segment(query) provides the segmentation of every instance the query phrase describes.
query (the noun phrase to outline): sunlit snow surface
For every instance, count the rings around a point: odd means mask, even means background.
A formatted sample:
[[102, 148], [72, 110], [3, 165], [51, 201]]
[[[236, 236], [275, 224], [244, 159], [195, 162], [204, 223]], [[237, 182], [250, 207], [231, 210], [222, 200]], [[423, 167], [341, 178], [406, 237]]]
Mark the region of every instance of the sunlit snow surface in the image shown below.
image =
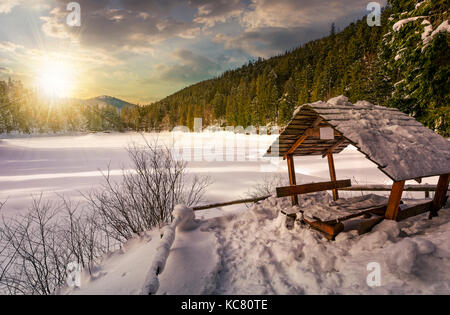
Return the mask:
[[[398, 224], [386, 221], [366, 236], [357, 236], [355, 231], [341, 233], [335, 242], [329, 242], [316, 232], [301, 226], [289, 231], [283, 227], [283, 217], [278, 214], [282, 208], [291, 207], [288, 200], [271, 198], [249, 209], [244, 205], [205, 211], [196, 214], [199, 224], [197, 228], [190, 231], [178, 231], [164, 271], [159, 277], [160, 285], [157, 294], [287, 294], [408, 293], [450, 293], [450, 249], [448, 244], [450, 212], [445, 209], [437, 219], [428, 220], [425, 214]], [[100, 170], [105, 171], [109, 163], [113, 175], [120, 180], [120, 167], [130, 168], [125, 147], [132, 142], [144, 143], [142, 135], [133, 133], [120, 134], [95, 134], [71, 136], [4, 138], [0, 140], [0, 200], [8, 199], [3, 213], [10, 215], [26, 212], [32, 195], [43, 193], [45, 198], [56, 199], [57, 193], [81, 200], [80, 193], [99, 186], [102, 180]], [[246, 149], [245, 161], [218, 161], [209, 150], [205, 160], [189, 162], [189, 173], [210, 176], [214, 182], [206, 196], [206, 202], [228, 201], [245, 196], [249, 189], [266, 177], [288, 174], [285, 162], [281, 160], [278, 166], [261, 157], [275, 138], [268, 136], [246, 136], [227, 133], [183, 135], [181, 139], [186, 148], [196, 148], [226, 141], [237, 142], [239, 147]], [[155, 230], [126, 244], [122, 249], [105, 257], [92, 276], [84, 275], [81, 289], [63, 289], [60, 293], [96, 294], [131, 294], [142, 293], [146, 275], [160, 243], [159, 231]], [[390, 184], [390, 180], [351, 146], [335, 158], [338, 179], [351, 178], [354, 184]], [[298, 183], [326, 180], [329, 178], [327, 161], [318, 157], [295, 158]], [[381, 267], [381, 287], [370, 288], [366, 283], [368, 262], [378, 262]], [[171, 145], [174, 139], [172, 134], [145, 134], [148, 140], [158, 138], [161, 143]], [[436, 178], [430, 178], [427, 183], [436, 183]]]
[[[72, 136], [4, 137], [0, 141], [0, 200], [8, 200], [3, 211], [8, 214], [26, 211], [32, 195], [43, 193], [45, 198], [57, 198], [55, 194], [63, 194], [72, 198], [81, 200], [80, 193], [98, 186], [102, 179], [101, 171], [106, 171], [109, 164], [111, 174], [118, 179], [122, 168], [130, 168], [126, 147], [134, 142], [144, 144], [144, 137], [149, 141], [157, 139], [158, 143], [170, 146], [182, 144], [185, 151], [192, 152], [191, 160], [188, 165], [188, 171], [192, 174], [210, 176], [213, 182], [206, 195], [206, 202], [214, 202], [227, 201], [244, 197], [255, 184], [272, 175], [279, 174], [286, 177], [287, 171], [285, 161], [279, 160], [277, 165], [262, 157], [269, 146], [274, 140], [274, 136], [249, 136], [221, 132], [197, 134], [175, 134], [168, 133], [143, 135], [135, 133], [92, 134]], [[354, 184], [389, 184], [390, 180], [384, 175], [369, 161], [353, 148], [349, 147], [335, 158], [338, 179], [351, 178]], [[298, 157], [295, 161], [297, 174], [297, 183], [318, 181], [329, 178], [327, 160], [320, 157]], [[210, 147], [218, 142], [226, 148], [235, 148], [235, 155], [231, 158], [226, 149], [217, 154]], [[229, 207], [222, 210], [231, 211], [240, 207]], [[437, 179], [431, 178], [429, 183], [435, 183]], [[200, 152], [200, 160], [195, 152]]]

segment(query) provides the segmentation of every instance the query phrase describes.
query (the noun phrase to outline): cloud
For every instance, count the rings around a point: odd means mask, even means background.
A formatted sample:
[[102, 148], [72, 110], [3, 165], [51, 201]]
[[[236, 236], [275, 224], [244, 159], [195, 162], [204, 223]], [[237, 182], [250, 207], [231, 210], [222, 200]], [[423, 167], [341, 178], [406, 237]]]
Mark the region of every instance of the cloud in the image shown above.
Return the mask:
[[262, 28], [255, 30], [247, 31], [243, 32], [237, 36], [230, 36], [220, 33], [215, 36], [213, 41], [217, 43], [222, 43], [227, 50], [237, 50], [255, 57], [262, 57], [267, 58], [273, 56], [282, 52], [298, 46], [302, 43], [304, 43], [319, 37], [324, 34], [319, 29], [303, 27], [289, 28], [270, 27], [272, 28]]
[[0, 65], [0, 74], [11, 74], [12, 72], [11, 70], [5, 67], [1, 67]]
[[244, 15], [242, 19], [243, 24], [249, 29], [266, 28], [270, 27], [287, 28], [304, 27], [310, 25], [317, 25], [323, 23], [331, 24], [329, 22], [337, 21], [343, 17], [347, 16], [351, 12], [360, 12], [366, 9], [368, 3], [367, 0], [317, 0], [313, 1], [307, 0], [279, 0], [275, 1], [267, 0], [253, 0], [249, 10]]
[[210, 28], [214, 26], [218, 23], [224, 23], [230, 19], [238, 17], [242, 15], [242, 13], [245, 9], [244, 3], [240, 0], [217, 0], [213, 1], [209, 0], [191, 0], [190, 5], [197, 7], [197, 13], [194, 19], [194, 22], [201, 24], [206, 28]]
[[186, 38], [192, 38], [199, 34], [199, 27], [191, 21], [182, 21], [171, 16], [171, 8], [181, 1], [143, 1], [127, 0], [115, 1], [109, 0], [89, 1], [85, 0], [80, 1], [81, 13], [81, 27], [71, 27], [66, 24], [66, 18], [68, 13], [65, 8], [66, 1], [58, 0], [61, 4], [51, 11], [49, 15], [41, 18], [44, 22], [42, 28], [45, 34], [52, 37], [68, 39], [90, 47], [123, 49], [130, 52], [138, 52], [151, 51], [151, 46], [173, 37]]
[[7, 41], [3, 41], [5, 42], [0, 42], [0, 52], [14, 52], [19, 49], [24, 48], [22, 47], [24, 46], [20, 45]]
[[221, 70], [221, 66], [217, 63], [204, 56], [198, 55], [188, 50], [180, 50], [173, 54], [175, 58], [179, 60], [178, 64], [172, 66], [160, 65], [157, 68], [160, 73], [159, 80], [174, 82], [185, 82], [192, 83], [204, 80], [215, 76], [219, 74]]
[[21, 0], [2, 0], [0, 3], [0, 14], [4, 13], [8, 13], [11, 12], [12, 9], [17, 6], [23, 1]]
[[303, 0], [253, 0], [238, 18], [242, 29], [238, 34], [217, 33], [213, 38], [214, 42], [223, 44], [226, 49], [234, 49], [253, 56], [269, 57], [299, 46], [307, 42], [328, 34], [331, 25], [334, 21], [339, 25], [345, 25], [361, 17], [366, 12], [367, 0], [317, 0], [313, 1]]

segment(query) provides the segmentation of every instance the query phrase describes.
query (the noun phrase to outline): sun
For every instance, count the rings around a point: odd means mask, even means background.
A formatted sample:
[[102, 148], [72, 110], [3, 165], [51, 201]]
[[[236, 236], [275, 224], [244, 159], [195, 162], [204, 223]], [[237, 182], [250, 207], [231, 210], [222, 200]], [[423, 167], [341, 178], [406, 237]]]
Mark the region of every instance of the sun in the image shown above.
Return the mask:
[[74, 86], [73, 71], [72, 67], [68, 64], [63, 62], [55, 61], [51, 62], [47, 60], [40, 68], [37, 77], [37, 83], [39, 90], [47, 96], [53, 97], [57, 97], [61, 98], [70, 96]]

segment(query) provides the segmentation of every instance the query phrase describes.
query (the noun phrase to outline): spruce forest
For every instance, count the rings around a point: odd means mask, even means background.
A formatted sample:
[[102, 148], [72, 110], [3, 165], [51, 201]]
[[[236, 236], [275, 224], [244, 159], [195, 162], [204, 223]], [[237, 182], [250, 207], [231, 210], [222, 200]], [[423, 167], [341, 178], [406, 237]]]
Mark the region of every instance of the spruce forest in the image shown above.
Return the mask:
[[426, 1], [418, 4], [416, 0], [391, 0], [382, 13], [381, 26], [368, 26], [366, 17], [338, 32], [333, 24], [328, 36], [305, 44], [300, 47], [266, 60], [260, 58], [249, 62], [239, 69], [227, 71], [219, 77], [195, 84], [153, 104], [142, 106], [126, 106], [119, 111], [113, 107], [79, 106], [72, 103], [66, 106], [51, 107], [38, 100], [17, 81], [0, 82], [0, 132], [64, 131], [143, 130], [168, 130], [178, 125], [183, 125], [192, 128], [195, 117], [203, 117], [203, 125], [265, 126], [277, 124], [281, 126], [288, 122], [297, 105], [328, 99], [341, 94], [347, 96], [351, 102], [367, 100], [375, 104], [397, 108], [411, 115], [431, 129], [445, 136], [450, 137], [449, 63], [448, 0]]

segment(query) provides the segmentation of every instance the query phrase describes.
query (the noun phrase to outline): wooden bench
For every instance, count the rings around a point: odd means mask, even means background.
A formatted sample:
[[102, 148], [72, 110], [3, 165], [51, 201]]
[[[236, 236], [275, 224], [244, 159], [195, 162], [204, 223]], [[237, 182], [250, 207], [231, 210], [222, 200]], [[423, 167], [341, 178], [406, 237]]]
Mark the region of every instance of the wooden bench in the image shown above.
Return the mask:
[[[340, 180], [336, 181], [324, 182], [282, 187], [276, 188], [277, 197], [279, 198], [317, 192], [346, 188], [351, 187], [351, 180]], [[333, 223], [326, 223], [318, 221], [309, 220], [304, 218], [303, 222], [309, 225], [313, 228], [323, 233], [328, 239], [332, 239], [344, 229], [343, 224], [339, 222]], [[296, 215], [295, 213], [287, 213], [284, 211], [281, 212], [286, 215], [287, 219], [287, 225], [291, 225], [295, 219]], [[298, 211], [302, 212], [301, 210]]]

